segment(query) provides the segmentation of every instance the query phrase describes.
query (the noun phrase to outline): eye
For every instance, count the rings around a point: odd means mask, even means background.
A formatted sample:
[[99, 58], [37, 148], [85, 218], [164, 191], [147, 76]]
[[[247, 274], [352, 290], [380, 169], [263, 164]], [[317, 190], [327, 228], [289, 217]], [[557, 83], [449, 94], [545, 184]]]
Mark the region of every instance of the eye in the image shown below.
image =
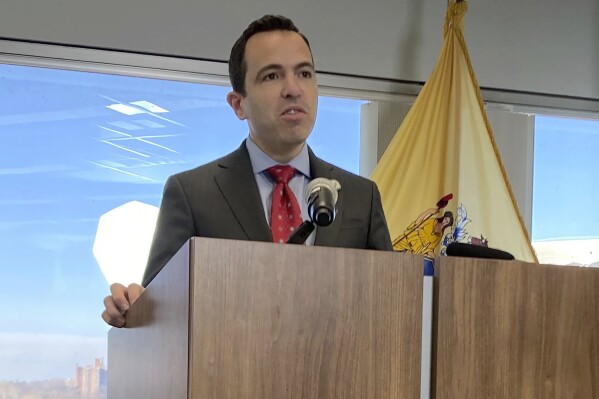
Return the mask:
[[263, 80], [267, 81], [272, 80], [274, 80], [278, 78], [278, 74], [274, 72], [273, 72], [266, 74], [263, 79]]
[[312, 71], [301, 71], [300, 74], [301, 77], [304, 78], [308, 79], [312, 78], [313, 74]]

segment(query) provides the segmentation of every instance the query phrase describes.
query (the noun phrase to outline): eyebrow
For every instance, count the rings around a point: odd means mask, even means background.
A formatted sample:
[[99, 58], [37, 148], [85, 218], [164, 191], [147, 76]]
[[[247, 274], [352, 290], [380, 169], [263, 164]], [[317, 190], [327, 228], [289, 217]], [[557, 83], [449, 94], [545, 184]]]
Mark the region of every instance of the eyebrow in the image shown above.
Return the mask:
[[[260, 69], [257, 73], [255, 79], [255, 80], [259, 80], [259, 78], [265, 71], [270, 70], [275, 70], [279, 71], [283, 69], [283, 66], [280, 64], [268, 64]], [[308, 67], [313, 71], [315, 71], [314, 65], [310, 62], [309, 61], [305, 61], [298, 64], [294, 66], [294, 70], [302, 69], [303, 68]]]

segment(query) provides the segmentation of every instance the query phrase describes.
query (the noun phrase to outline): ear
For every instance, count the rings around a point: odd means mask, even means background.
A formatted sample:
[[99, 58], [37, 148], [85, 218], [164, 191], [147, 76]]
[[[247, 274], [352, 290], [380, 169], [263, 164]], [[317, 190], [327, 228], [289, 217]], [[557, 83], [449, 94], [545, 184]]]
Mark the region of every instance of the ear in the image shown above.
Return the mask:
[[245, 120], [247, 117], [244, 110], [242, 102], [243, 96], [239, 93], [235, 91], [230, 91], [227, 95], [226, 99], [232, 109], [240, 120]]

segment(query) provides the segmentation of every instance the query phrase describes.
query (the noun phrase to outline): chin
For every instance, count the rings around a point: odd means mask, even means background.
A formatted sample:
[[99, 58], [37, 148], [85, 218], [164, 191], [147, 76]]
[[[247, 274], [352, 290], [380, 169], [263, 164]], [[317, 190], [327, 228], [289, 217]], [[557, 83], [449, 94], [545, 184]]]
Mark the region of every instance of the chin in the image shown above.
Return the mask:
[[305, 141], [310, 135], [313, 129], [314, 124], [310, 124], [309, 126], [303, 124], [294, 127], [290, 129], [290, 134], [296, 137], [301, 138]]
[[309, 136], [309, 133], [305, 133], [301, 134], [294, 134], [291, 138], [290, 136], [289, 141], [291, 144], [298, 145], [305, 143]]

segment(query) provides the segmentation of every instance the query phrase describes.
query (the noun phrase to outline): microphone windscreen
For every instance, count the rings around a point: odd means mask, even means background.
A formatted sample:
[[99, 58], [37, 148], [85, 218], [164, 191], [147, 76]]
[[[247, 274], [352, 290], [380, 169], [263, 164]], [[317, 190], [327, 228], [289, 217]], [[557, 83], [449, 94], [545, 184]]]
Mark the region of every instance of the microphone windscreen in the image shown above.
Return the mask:
[[319, 177], [312, 180], [308, 183], [304, 191], [305, 202], [309, 202], [311, 196], [314, 192], [322, 189], [323, 188], [328, 189], [333, 197], [333, 205], [335, 205], [337, 201], [338, 197], [338, 192], [341, 188], [340, 183], [336, 180]]
[[447, 246], [446, 253], [449, 256], [481, 258], [490, 259], [509, 260], [513, 260], [515, 259], [513, 255], [507, 252], [501, 250], [478, 245], [456, 242], [452, 242]]

